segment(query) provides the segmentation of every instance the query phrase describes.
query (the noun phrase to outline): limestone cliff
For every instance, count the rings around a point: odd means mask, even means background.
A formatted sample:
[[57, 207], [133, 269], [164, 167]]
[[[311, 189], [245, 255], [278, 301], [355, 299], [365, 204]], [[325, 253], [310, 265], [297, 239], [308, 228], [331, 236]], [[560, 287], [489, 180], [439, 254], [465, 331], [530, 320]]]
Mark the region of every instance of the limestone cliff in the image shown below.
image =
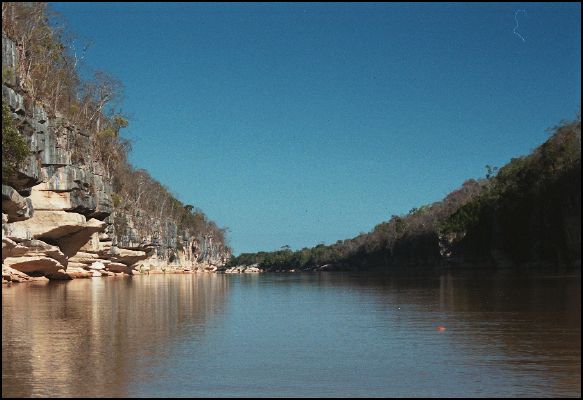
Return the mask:
[[[17, 128], [28, 144], [30, 155], [14, 173], [2, 179], [2, 238], [3, 282], [27, 280], [27, 276], [44, 276], [50, 279], [67, 279], [124, 273], [131, 274], [152, 268], [179, 267], [185, 269], [211, 270], [224, 263], [227, 253], [213, 248], [211, 235], [200, 235], [193, 237], [179, 230], [175, 222], [166, 220], [154, 224], [155, 217], [139, 210], [125, 213], [123, 208], [115, 208], [112, 201], [112, 182], [103, 163], [90, 156], [94, 151], [90, 132], [75, 125], [59, 114], [49, 115], [41, 101], [34, 100], [20, 82], [16, 74], [3, 75], [2, 95], [4, 104], [8, 105]], [[16, 44], [9, 38], [2, 36], [3, 70], [17, 71], [20, 56]], [[164, 228], [152, 231], [151, 227], [164, 224]]]

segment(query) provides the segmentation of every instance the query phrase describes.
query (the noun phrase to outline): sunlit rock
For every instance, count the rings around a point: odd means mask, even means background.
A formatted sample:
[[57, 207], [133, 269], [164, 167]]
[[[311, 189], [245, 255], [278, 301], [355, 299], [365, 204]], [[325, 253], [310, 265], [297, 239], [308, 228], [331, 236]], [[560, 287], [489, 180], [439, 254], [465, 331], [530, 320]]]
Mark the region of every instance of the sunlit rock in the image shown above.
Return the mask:
[[15, 282], [15, 283], [28, 281], [32, 278], [30, 276], [22, 272], [8, 266], [2, 265], [2, 283]]
[[14, 228], [23, 228], [29, 230], [35, 238], [58, 239], [78, 232], [84, 229], [87, 222], [85, 216], [77, 213], [70, 213], [63, 211], [37, 211], [32, 218], [25, 221], [16, 222], [10, 225]]
[[20, 243], [20, 247], [26, 248], [26, 252], [21, 256], [28, 257], [47, 257], [52, 258], [59, 262], [62, 265], [66, 267], [68, 264], [68, 259], [59, 248], [59, 247], [48, 244], [40, 240], [28, 240]]
[[144, 260], [148, 258], [147, 254], [143, 251], [130, 250], [122, 248], [116, 248], [112, 255], [111, 260], [118, 263], [122, 263], [128, 266], [132, 265], [139, 261]]
[[64, 266], [55, 259], [47, 257], [37, 256], [39, 257], [8, 257], [3, 260], [3, 265], [28, 274], [38, 275], [46, 276], [56, 272], [62, 268], [64, 271]]
[[24, 255], [27, 251], [27, 247], [20, 244], [8, 238], [2, 238], [2, 258], [3, 260], [8, 257], [19, 257]]
[[47, 186], [45, 182], [36, 186], [32, 189], [30, 198], [32, 201], [35, 210], [44, 211], [51, 210], [66, 210], [72, 208], [71, 197], [70, 192], [60, 192], [42, 189]]
[[131, 274], [132, 268], [126, 265], [126, 264], [116, 262], [112, 262], [108, 264], [104, 267], [110, 272]]
[[92, 263], [88, 268], [92, 270], [101, 270], [105, 269], [105, 265], [101, 261], [97, 261], [97, 262]]

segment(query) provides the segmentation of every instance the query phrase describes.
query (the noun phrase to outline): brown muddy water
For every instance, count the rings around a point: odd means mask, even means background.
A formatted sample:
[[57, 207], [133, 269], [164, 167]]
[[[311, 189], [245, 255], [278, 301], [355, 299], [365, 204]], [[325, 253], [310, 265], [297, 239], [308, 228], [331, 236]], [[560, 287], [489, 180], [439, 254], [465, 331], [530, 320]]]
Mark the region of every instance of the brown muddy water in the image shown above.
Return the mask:
[[328, 273], [215, 275], [158, 275], [20, 284], [2, 288], [2, 397], [331, 397], [506, 397], [581, 396], [581, 273], [524, 273], [497, 271], [443, 271], [393, 274]]

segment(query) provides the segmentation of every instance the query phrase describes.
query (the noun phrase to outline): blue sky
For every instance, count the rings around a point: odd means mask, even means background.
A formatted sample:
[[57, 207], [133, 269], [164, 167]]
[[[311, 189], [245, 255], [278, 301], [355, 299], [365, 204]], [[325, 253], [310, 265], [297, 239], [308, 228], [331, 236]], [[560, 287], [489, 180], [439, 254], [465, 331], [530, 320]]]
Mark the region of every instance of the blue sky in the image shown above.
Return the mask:
[[182, 202], [199, 207], [220, 226], [229, 228], [229, 239], [235, 253], [277, 249], [286, 244], [296, 249], [353, 237], [396, 214], [439, 200], [469, 178], [484, 177], [486, 164], [501, 166], [515, 156], [525, 155], [548, 137], [546, 129], [576, 115], [581, 102], [581, 7], [579, 3], [505, 3], [491, 4], [307, 3], [223, 4], [199, 3], [50, 3], [64, 18], [70, 31], [93, 42], [84, 59], [87, 66], [109, 72], [125, 84], [124, 110], [131, 118], [124, 135], [134, 141], [130, 161], [167, 186]]

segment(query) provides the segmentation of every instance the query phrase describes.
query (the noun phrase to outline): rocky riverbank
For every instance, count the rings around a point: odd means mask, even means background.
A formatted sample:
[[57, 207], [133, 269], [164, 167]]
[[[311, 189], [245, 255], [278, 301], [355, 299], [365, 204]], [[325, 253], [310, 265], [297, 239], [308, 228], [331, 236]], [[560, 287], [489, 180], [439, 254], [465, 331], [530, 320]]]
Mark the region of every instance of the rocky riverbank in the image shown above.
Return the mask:
[[[167, 266], [156, 267], [151, 269], [146, 267], [142, 267], [121, 272], [113, 272], [112, 268], [107, 268], [102, 264], [96, 263], [87, 269], [76, 267], [68, 267], [61, 279], [57, 278], [51, 276], [50, 280], [48, 276], [35, 276], [35, 274], [28, 274], [6, 265], [2, 265], [2, 284], [33, 282], [45, 282], [51, 280], [60, 280], [83, 279], [107, 277], [130, 277], [138, 275], [177, 274], [219, 273], [227, 272], [214, 265], [206, 264], [202, 264], [195, 267]], [[262, 271], [254, 271], [250, 270], [244, 272], [264, 272]]]
[[346, 264], [338, 263], [334, 264], [330, 263], [321, 265], [317, 265], [303, 268], [284, 268], [272, 266], [270, 267], [262, 267], [257, 263], [249, 265], [239, 265], [227, 268], [219, 268], [216, 272], [223, 272], [227, 274], [250, 273], [277, 273], [316, 272], [339, 271], [349, 271], [356, 269]]
[[[33, 98], [18, 75], [20, 59], [23, 53], [15, 42], [3, 35], [2, 40], [3, 79], [2, 91], [3, 107], [7, 105], [11, 124], [27, 143], [30, 153], [17, 170], [5, 176], [3, 168], [2, 197], [2, 283], [34, 281], [40, 279], [61, 280], [98, 277], [125, 276], [154, 271], [215, 271], [224, 264], [229, 255], [222, 247], [214, 245], [212, 234], [206, 233], [195, 235], [178, 226], [179, 220], [160, 217], [138, 207], [116, 207], [116, 203], [124, 203], [113, 190], [112, 176], [102, 159], [91, 156], [95, 151], [95, 133], [73, 123], [58, 112], [51, 114], [43, 101]], [[176, 200], [172, 207], [178, 208], [183, 206]]]

